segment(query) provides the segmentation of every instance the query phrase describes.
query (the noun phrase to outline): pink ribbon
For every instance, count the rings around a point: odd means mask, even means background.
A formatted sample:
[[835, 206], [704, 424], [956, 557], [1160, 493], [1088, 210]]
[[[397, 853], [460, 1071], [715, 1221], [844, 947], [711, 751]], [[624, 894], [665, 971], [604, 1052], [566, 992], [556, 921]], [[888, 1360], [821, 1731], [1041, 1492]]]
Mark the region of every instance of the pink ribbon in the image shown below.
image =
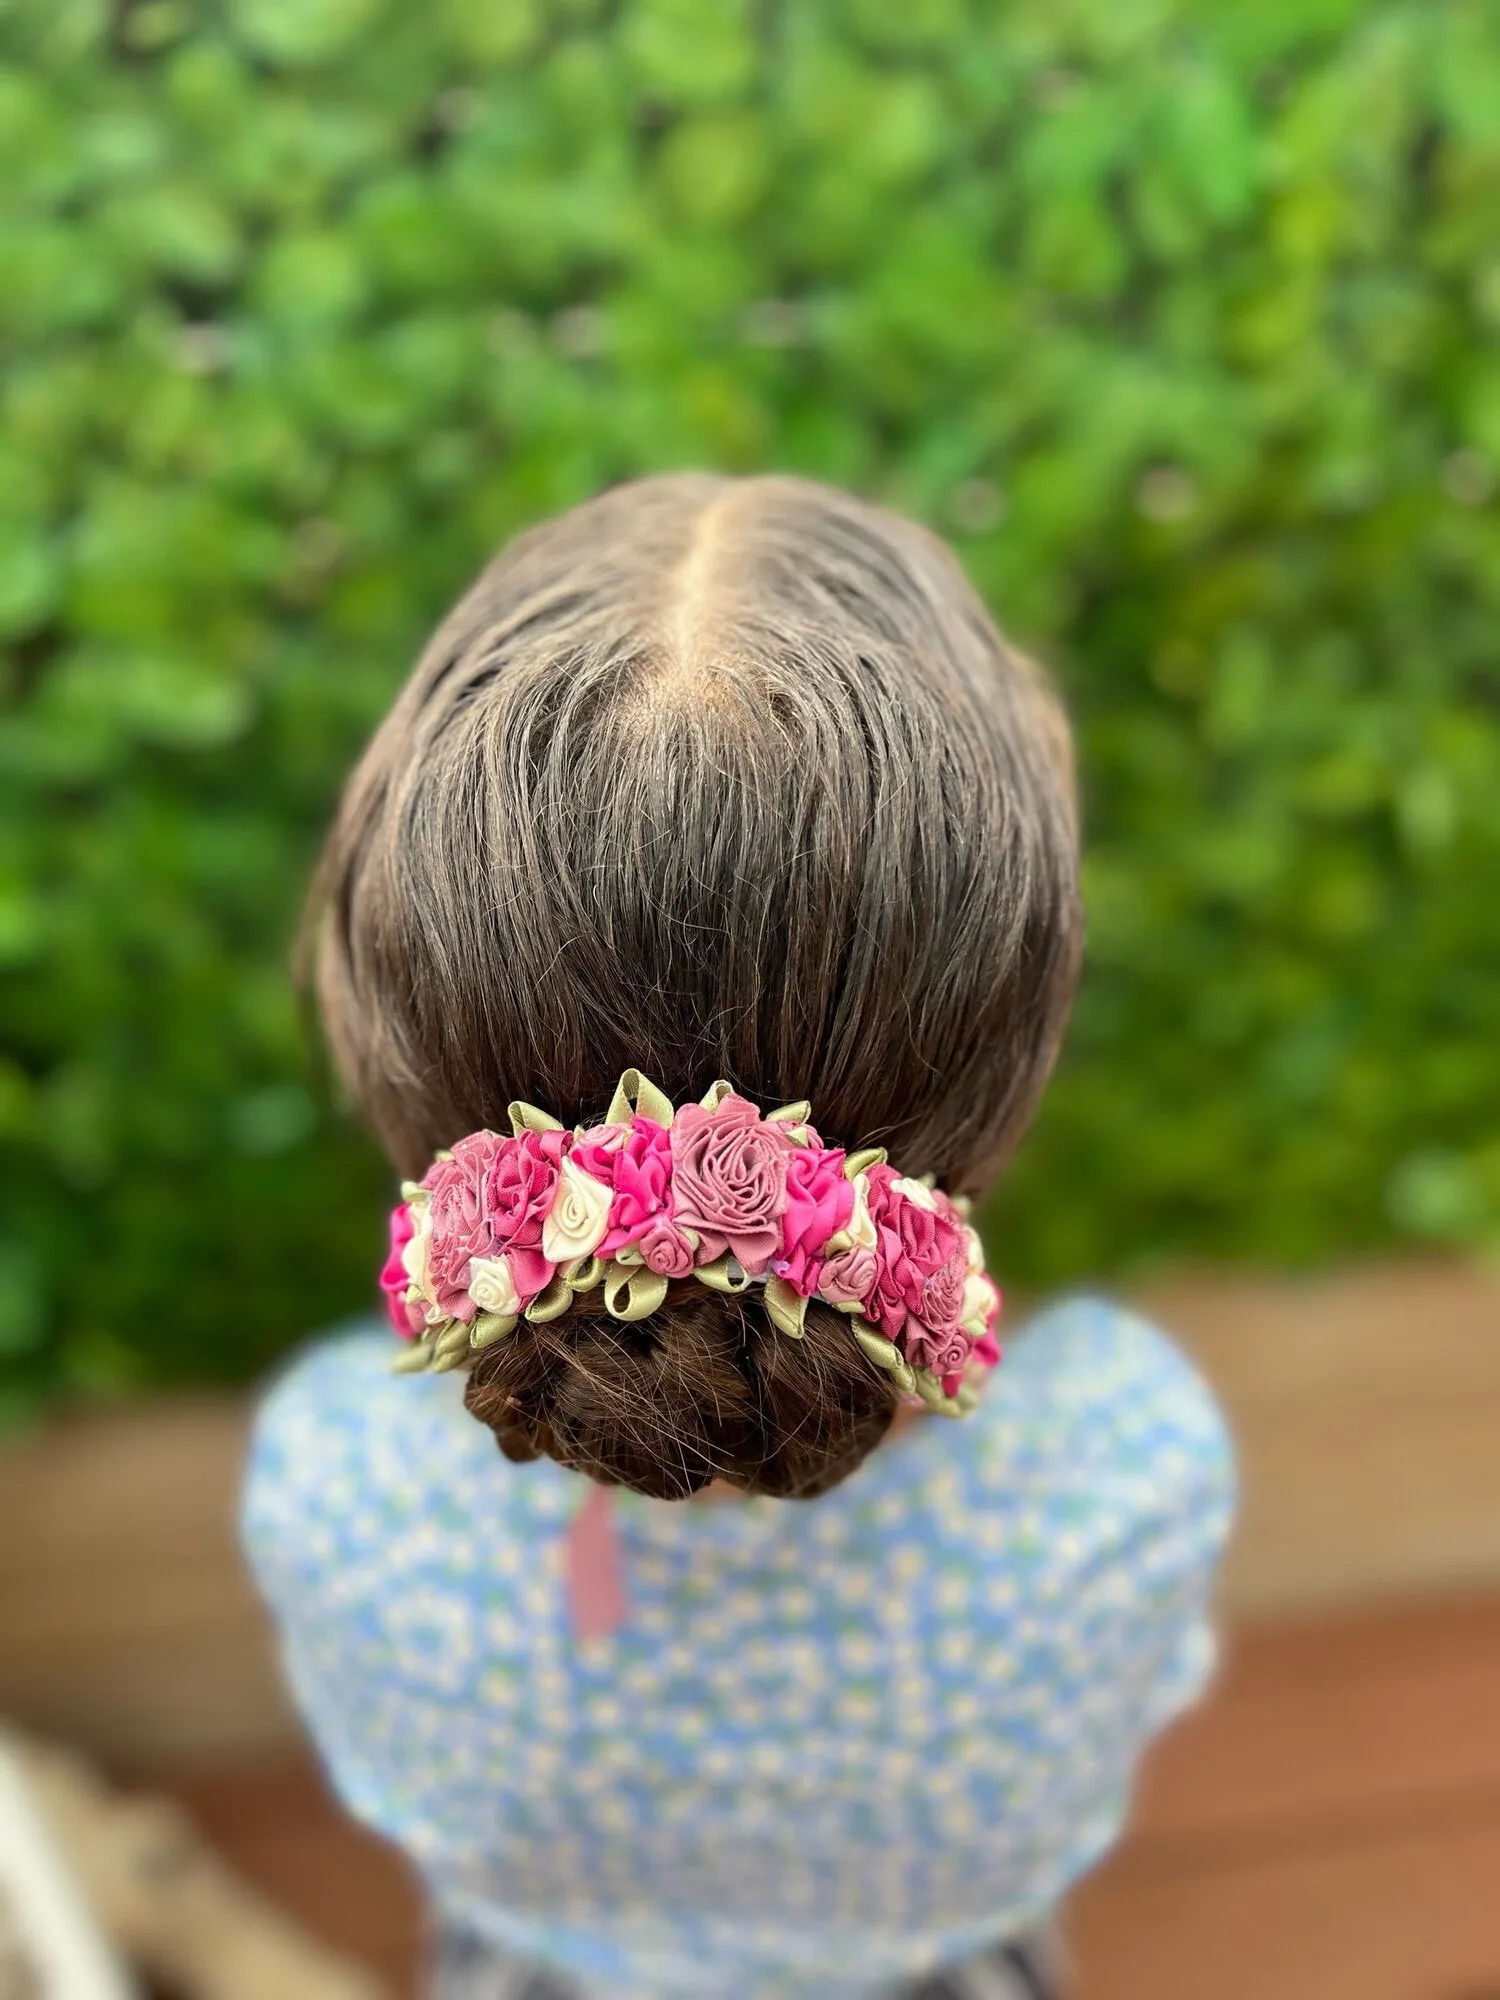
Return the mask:
[[570, 1527], [567, 1539], [567, 1582], [570, 1617], [574, 1636], [579, 1642], [607, 1638], [624, 1622], [628, 1608], [611, 1489], [592, 1481]]

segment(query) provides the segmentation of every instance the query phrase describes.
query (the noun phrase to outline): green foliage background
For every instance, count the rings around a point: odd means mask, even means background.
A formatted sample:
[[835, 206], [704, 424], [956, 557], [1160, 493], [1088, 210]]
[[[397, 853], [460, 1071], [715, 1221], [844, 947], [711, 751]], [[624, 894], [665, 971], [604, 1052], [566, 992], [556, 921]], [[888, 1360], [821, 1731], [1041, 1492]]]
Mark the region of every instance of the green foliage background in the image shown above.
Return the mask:
[[0, 0], [0, 1035], [0, 1365], [12, 1414], [52, 1392], [248, 1372], [285, 1342], [368, 1299], [386, 1183], [369, 1149], [324, 1109], [284, 968], [304, 872], [339, 777], [433, 619], [501, 537], [621, 475], [681, 463], [805, 468], [922, 514], [951, 536], [1007, 627], [1056, 665], [1079, 718], [1090, 824], [1091, 970], [1063, 1074], [996, 1215], [998, 1268], [1032, 1284], [1175, 1254], [1296, 1262], [1403, 1237], [1484, 1245], [1500, 1241], [1499, 725], [1500, 9], [1465, 0], [424, 0]]

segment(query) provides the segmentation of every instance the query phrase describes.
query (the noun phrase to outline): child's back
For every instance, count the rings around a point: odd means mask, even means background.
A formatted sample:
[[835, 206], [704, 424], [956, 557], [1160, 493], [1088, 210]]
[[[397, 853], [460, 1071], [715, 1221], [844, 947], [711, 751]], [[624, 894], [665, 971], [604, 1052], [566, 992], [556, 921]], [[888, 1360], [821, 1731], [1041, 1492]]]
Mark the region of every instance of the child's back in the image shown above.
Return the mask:
[[678, 1507], [627, 1499], [619, 1512], [631, 1612], [612, 1637], [578, 1646], [568, 1630], [564, 1549], [583, 1482], [547, 1461], [511, 1468], [465, 1411], [451, 1378], [392, 1378], [385, 1335], [318, 1348], [280, 1383], [262, 1417], [247, 1499], [248, 1547], [285, 1630], [292, 1681], [345, 1800], [415, 1857], [451, 1922], [575, 1975], [599, 1993], [632, 1996], [858, 1995], [1029, 1928], [1117, 1833], [1141, 1745], [1199, 1690], [1213, 1655], [1204, 1600], [1230, 1509], [1227, 1447], [1211, 1402], [1175, 1352], [1135, 1319], [1083, 1300], [1048, 1313], [1013, 1346], [969, 1423], [918, 1425], [812, 1508], [766, 1500]]
[[[953, 1201], [989, 1181], [1019, 1138], [1055, 1053], [1078, 962], [1071, 787], [1063, 722], [1035, 671], [1007, 650], [937, 543], [855, 501], [794, 483], [668, 479], [618, 491], [508, 551], [442, 629], [345, 796], [318, 902], [320, 987], [340, 1068], [403, 1172], [427, 1175], [403, 1207], [387, 1283], [397, 1324], [445, 1374], [391, 1377], [388, 1336], [316, 1349], [271, 1394], [258, 1431], [245, 1512], [251, 1558], [282, 1624], [294, 1685], [344, 1799], [413, 1854], [450, 1929], [607, 1996], [862, 1995], [1021, 1934], [1114, 1837], [1142, 1745], [1199, 1687], [1211, 1656], [1205, 1601], [1229, 1516], [1230, 1457], [1212, 1402], [1172, 1348], [1127, 1315], [1084, 1301], [1046, 1315], [1017, 1342], [963, 1423], [919, 1422], [877, 1450], [915, 1386], [929, 1405], [967, 1410], [991, 1345], [992, 1293]], [[568, 1616], [583, 1474], [629, 1489], [616, 1507], [624, 1617], [590, 1638]], [[635, 1064], [667, 1091], [599, 1123], [615, 1075]], [[672, 1114], [720, 1075], [777, 1117], [721, 1092]], [[496, 1962], [464, 1991], [508, 1994]], [[733, 1497], [671, 1507], [715, 1481]]]

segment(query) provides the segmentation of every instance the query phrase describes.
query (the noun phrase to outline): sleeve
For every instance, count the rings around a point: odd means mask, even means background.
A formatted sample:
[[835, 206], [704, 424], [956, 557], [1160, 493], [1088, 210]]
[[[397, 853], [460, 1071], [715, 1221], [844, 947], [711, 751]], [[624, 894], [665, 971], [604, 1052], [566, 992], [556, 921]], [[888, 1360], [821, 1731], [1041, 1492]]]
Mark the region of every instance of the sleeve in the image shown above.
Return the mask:
[[1178, 1347], [1139, 1316], [1114, 1306], [1094, 1305], [1095, 1325], [1109, 1345], [1123, 1354], [1133, 1388], [1125, 1404], [1113, 1411], [1112, 1443], [1113, 1473], [1104, 1490], [1119, 1492], [1124, 1558], [1139, 1580], [1139, 1603], [1158, 1663], [1142, 1704], [1143, 1746], [1204, 1694], [1219, 1659], [1214, 1604], [1220, 1566], [1234, 1526], [1238, 1482], [1233, 1446], [1225, 1418], [1206, 1382]]
[[279, 1626], [298, 1623], [316, 1601], [341, 1549], [336, 1499], [354, 1475], [363, 1425], [358, 1386], [377, 1364], [373, 1336], [322, 1341], [297, 1354], [266, 1392], [253, 1419], [240, 1512], [240, 1541], [254, 1579]]
[[1216, 1661], [1213, 1600], [1217, 1571], [1233, 1522], [1237, 1482], [1228, 1428], [1209, 1389], [1179, 1350], [1138, 1316], [1102, 1301], [1070, 1300], [1041, 1317], [1017, 1341], [1011, 1354], [1013, 1419], [999, 1430], [992, 1448], [1025, 1535], [1014, 1537], [1020, 1601], [1027, 1606], [1036, 1637], [1028, 1653], [1046, 1742], [1046, 1781], [1037, 1802], [1039, 1825], [1066, 1881], [1076, 1879], [1116, 1837], [1124, 1820], [1136, 1767], [1153, 1738], [1203, 1693]]
[[453, 1607], [441, 1562], [441, 1468], [453, 1468], [455, 1453], [442, 1433], [441, 1378], [421, 1380], [415, 1396], [399, 1394], [413, 1384], [389, 1374], [390, 1341], [381, 1333], [318, 1342], [294, 1359], [266, 1393], [253, 1424], [241, 1505], [241, 1541], [251, 1572], [275, 1623], [283, 1673], [291, 1695], [335, 1789], [350, 1812], [408, 1845], [413, 1827], [399, 1794], [399, 1750], [404, 1715], [423, 1688], [438, 1684]]
[[[467, 1416], [457, 1375], [398, 1377], [390, 1373], [392, 1342], [384, 1332], [322, 1342], [295, 1359], [266, 1395], [254, 1422], [241, 1509], [241, 1539], [253, 1575], [275, 1621], [286, 1682], [335, 1790], [351, 1813], [416, 1856], [430, 1851], [442, 1828], [477, 1822], [483, 1769], [468, 1752], [490, 1674], [527, 1645], [528, 1540], [557, 1532], [550, 1518], [528, 1527], [506, 1499], [516, 1484], [486, 1431]], [[551, 1614], [550, 1595], [535, 1616]]]

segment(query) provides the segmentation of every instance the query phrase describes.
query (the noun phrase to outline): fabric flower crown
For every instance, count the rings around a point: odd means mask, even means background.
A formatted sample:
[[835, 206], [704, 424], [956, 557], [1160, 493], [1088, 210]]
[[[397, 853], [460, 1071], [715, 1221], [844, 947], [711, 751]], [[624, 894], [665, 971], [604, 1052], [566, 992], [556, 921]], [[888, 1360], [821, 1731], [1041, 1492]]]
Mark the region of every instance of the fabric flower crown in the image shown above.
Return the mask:
[[727, 1294], [761, 1284], [766, 1311], [781, 1334], [801, 1338], [808, 1301], [816, 1298], [851, 1316], [853, 1338], [902, 1389], [943, 1414], [964, 1415], [976, 1401], [969, 1365], [993, 1366], [1001, 1357], [994, 1330], [1001, 1303], [965, 1202], [893, 1171], [879, 1147], [850, 1153], [824, 1146], [802, 1101], [765, 1113], [719, 1080], [701, 1101], [677, 1107], [635, 1069], [624, 1072], [603, 1123], [571, 1131], [529, 1103], [511, 1103], [512, 1136], [474, 1133], [439, 1155], [420, 1183], [404, 1183], [381, 1281], [395, 1329], [412, 1344], [394, 1365], [405, 1373], [455, 1369], [512, 1332], [522, 1317], [540, 1323], [563, 1315], [579, 1295], [602, 1287], [605, 1309], [621, 1322], [643, 1319], [661, 1306], [671, 1282], [689, 1279]]

